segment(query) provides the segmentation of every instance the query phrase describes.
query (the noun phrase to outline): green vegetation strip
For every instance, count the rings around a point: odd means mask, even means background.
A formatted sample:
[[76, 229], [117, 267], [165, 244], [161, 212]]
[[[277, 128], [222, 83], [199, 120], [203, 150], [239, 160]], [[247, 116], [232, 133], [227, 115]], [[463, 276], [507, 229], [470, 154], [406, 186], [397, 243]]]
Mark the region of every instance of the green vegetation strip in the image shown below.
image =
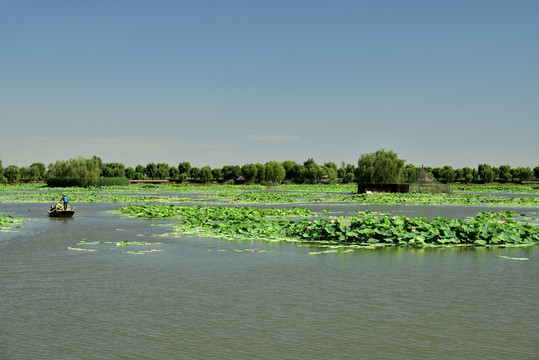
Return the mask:
[[24, 220], [20, 218], [14, 218], [13, 216], [6, 214], [2, 214], [0, 217], [0, 231], [4, 232], [9, 231], [13, 228], [17, 228], [21, 227], [22, 223]]
[[87, 188], [50, 188], [37, 184], [0, 187], [0, 202], [40, 202], [53, 203], [58, 201], [62, 192], [67, 192], [71, 204], [80, 203], [171, 203], [188, 204], [192, 203], [207, 204], [271, 204], [352, 203], [360, 205], [428, 205], [467, 206], [539, 207], [539, 196], [502, 196], [479, 192], [488, 192], [528, 194], [535, 194], [529, 186], [489, 186], [456, 186], [456, 191], [450, 194], [407, 193], [403, 194], [356, 194], [357, 185], [301, 185], [264, 187], [256, 186], [213, 185], [209, 186], [169, 185], [135, 185], [85, 189]]
[[451, 191], [478, 192], [501, 193], [518, 193], [535, 194], [539, 194], [539, 188], [533, 185], [523, 184], [474, 184], [470, 185], [460, 184], [451, 184]]
[[188, 207], [173, 205], [135, 205], [120, 208], [118, 212], [135, 217], [157, 219], [175, 218], [179, 219], [174, 235], [192, 235], [223, 238], [233, 240], [291, 241], [313, 244], [337, 244], [351, 247], [396, 245], [401, 246], [525, 246], [539, 244], [539, 228], [514, 219], [515, 213], [510, 211], [495, 213], [483, 212], [472, 218], [463, 220], [438, 217], [431, 220], [421, 217], [412, 218], [367, 212], [357, 212], [357, 216], [345, 218], [322, 218], [305, 208], [279, 209], [260, 209], [248, 207], [206, 207], [198, 206]]

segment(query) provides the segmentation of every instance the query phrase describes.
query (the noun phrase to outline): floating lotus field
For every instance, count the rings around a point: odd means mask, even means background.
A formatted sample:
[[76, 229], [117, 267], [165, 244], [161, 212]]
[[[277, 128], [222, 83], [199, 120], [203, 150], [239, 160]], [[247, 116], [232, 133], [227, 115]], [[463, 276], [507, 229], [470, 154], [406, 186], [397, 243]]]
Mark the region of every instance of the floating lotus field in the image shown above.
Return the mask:
[[[483, 193], [471, 193], [463, 191], [479, 192], [484, 187], [493, 191], [511, 193], [534, 194], [539, 192], [528, 186], [521, 185], [503, 186], [476, 185], [472, 186], [455, 186], [456, 192], [449, 194], [419, 194], [415, 193], [395, 194], [356, 194], [357, 185], [295, 185], [264, 187], [259, 185], [255, 186], [216, 185], [204, 186], [173, 185], [145, 185], [83, 189], [85, 188], [69, 188], [67, 192], [71, 203], [143, 203], [224, 204], [299, 204], [320, 203], [355, 203], [359, 205], [436, 205], [461, 206], [539, 207], [539, 196], [516, 196], [512, 197]], [[63, 188], [53, 189], [37, 184], [0, 187], [0, 202], [58, 202], [60, 193], [67, 190]]]
[[[233, 194], [231, 198], [233, 203], [242, 204], [264, 203], [268, 204], [291, 203], [330, 203], [353, 202], [362, 205], [436, 205], [459, 206], [500, 206], [523, 207], [539, 207], [539, 197], [503, 197], [498, 195], [484, 194], [428, 194], [406, 193], [397, 193], [391, 194], [387, 193], [367, 194], [333, 193], [316, 194], [292, 193], [256, 192], [258, 193], [245, 193]], [[221, 199], [228, 199], [223, 193]]]
[[[196, 186], [179, 184], [153, 185], [146, 184], [97, 188], [49, 188], [42, 184], [27, 184], [15, 186], [0, 186], [0, 202], [25, 202], [54, 203], [58, 201], [60, 193], [67, 192], [71, 204], [95, 203], [146, 204], [122, 207], [121, 212], [131, 216], [156, 219], [179, 218], [176, 234], [188, 234], [237, 239], [262, 239], [270, 241], [292, 241], [340, 244], [356, 246], [411, 245], [415, 246], [468, 245], [521, 245], [537, 243], [537, 228], [515, 220], [513, 215], [508, 213], [480, 214], [473, 218], [462, 220], [438, 218], [433, 219], [396, 217], [385, 214], [361, 213], [342, 224], [339, 218], [325, 218], [302, 207], [287, 209], [260, 209], [248, 207], [258, 204], [286, 204], [308, 207], [311, 203], [332, 205], [342, 203], [351, 203], [359, 205], [426, 205], [449, 206], [514, 207], [539, 208], [538, 190], [526, 185], [452, 185], [452, 194], [357, 194], [357, 185], [325, 185], [249, 186], [220, 185]], [[11, 226], [18, 220], [5, 217], [2, 227]], [[501, 196], [490, 192], [520, 195]], [[181, 206], [194, 204], [215, 206]]]
[[527, 184], [473, 184], [469, 185], [463, 184], [452, 184], [450, 187], [452, 191], [476, 192], [481, 193], [518, 193], [535, 194], [539, 194], [539, 188], [537, 185]]
[[14, 218], [13, 216], [6, 214], [2, 214], [0, 217], [0, 231], [9, 231], [11, 228], [16, 227], [20, 227], [20, 226], [23, 221], [21, 218]]
[[355, 217], [323, 217], [328, 213], [316, 214], [305, 208], [277, 209], [273, 208], [263, 209], [247, 207], [198, 206], [159, 205], [146, 204], [121, 207], [118, 212], [133, 217], [155, 219], [179, 219], [172, 235], [177, 236], [191, 235], [222, 238], [232, 240], [292, 241], [305, 244], [326, 245], [340, 245], [349, 248], [392, 246], [525, 246], [539, 244], [539, 228], [514, 218], [516, 213], [511, 211], [495, 212], [482, 212], [474, 217], [462, 220], [438, 217], [431, 220], [421, 217], [412, 218], [371, 212], [357, 212]]

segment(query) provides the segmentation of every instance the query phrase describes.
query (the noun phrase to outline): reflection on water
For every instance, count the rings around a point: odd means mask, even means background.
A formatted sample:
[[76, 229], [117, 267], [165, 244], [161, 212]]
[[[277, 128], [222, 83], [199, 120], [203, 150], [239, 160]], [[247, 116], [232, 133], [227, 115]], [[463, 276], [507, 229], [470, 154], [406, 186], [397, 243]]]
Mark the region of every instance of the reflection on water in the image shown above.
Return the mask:
[[[156, 237], [151, 235], [165, 233], [170, 221], [154, 222], [124, 218], [107, 212], [119, 205], [81, 204], [79, 213], [71, 220], [51, 219], [36, 212], [27, 212], [28, 204], [0, 204], [0, 211], [31, 218], [23, 228], [11, 233], [0, 233], [0, 300], [1, 304], [0, 359], [74, 359], [83, 358], [116, 359], [280, 359], [377, 359], [455, 358], [534, 359], [538, 350], [539, 316], [536, 309], [539, 254], [537, 248], [513, 249], [396, 249], [366, 250], [353, 253], [307, 256], [311, 249], [288, 244], [238, 243], [213, 239]], [[126, 240], [130, 242], [142, 241], [153, 245], [137, 245], [165, 251], [137, 255], [125, 253], [132, 247], [115, 245]], [[497, 255], [529, 258], [525, 261], [502, 260]], [[70, 250], [66, 247], [93, 248], [93, 252]], [[245, 249], [260, 249], [266, 251], [252, 252]]]

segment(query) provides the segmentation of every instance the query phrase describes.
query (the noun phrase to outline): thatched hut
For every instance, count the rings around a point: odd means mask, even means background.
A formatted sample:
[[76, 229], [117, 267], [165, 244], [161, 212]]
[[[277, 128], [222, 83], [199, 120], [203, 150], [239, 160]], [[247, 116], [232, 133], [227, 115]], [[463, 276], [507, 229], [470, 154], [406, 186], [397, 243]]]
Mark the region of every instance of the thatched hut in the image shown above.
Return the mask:
[[422, 167], [416, 178], [410, 184], [410, 191], [413, 192], [439, 193], [449, 193], [450, 189], [449, 185], [440, 182], [435, 179]]
[[246, 179], [242, 176], [241, 176], [237, 178], [234, 182], [235, 185], [246, 185]]

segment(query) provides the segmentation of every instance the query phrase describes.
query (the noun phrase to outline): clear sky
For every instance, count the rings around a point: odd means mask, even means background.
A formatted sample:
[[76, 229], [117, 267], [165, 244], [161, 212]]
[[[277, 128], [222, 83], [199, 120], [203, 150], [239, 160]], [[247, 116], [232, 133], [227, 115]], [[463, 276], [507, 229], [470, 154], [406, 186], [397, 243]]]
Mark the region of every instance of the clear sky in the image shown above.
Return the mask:
[[382, 149], [394, 151], [409, 164], [431, 166], [476, 167], [480, 164], [536, 167], [539, 163], [539, 0], [371, 0], [159, 0], [155, 1], [125, 0], [0, 0], [0, 158], [4, 165], [28, 166], [34, 162], [51, 163], [72, 158], [99, 156], [105, 162], [121, 162], [128, 166], [164, 162], [174, 166], [185, 160], [196, 166], [241, 165], [260, 162], [292, 160], [301, 163], [311, 157], [319, 164], [329, 161], [356, 164], [360, 155]]

